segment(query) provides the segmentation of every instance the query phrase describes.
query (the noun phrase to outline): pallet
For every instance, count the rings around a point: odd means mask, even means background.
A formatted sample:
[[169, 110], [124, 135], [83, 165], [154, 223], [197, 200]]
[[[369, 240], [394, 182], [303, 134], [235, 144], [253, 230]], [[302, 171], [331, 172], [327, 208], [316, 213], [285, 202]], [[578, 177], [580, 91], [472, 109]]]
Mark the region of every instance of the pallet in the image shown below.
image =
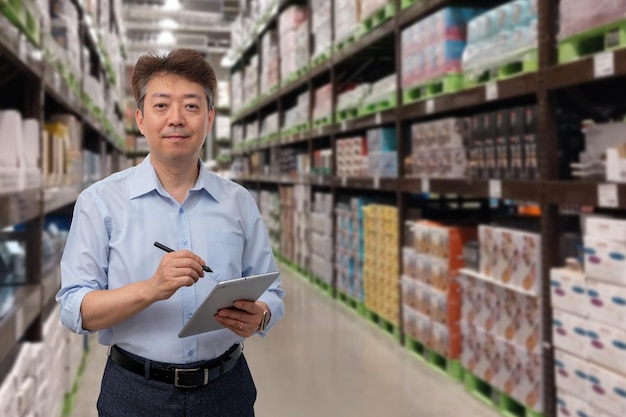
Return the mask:
[[312, 127], [310, 128], [321, 128], [330, 125], [331, 121], [331, 116], [326, 116], [321, 118], [317, 119], [312, 122]]
[[319, 289], [324, 293], [328, 295], [332, 298], [333, 296], [333, 289], [331, 284], [313, 275], [311, 277], [311, 282]]
[[358, 30], [358, 37], [363, 36], [382, 24], [396, 15], [396, 9], [395, 2], [389, 3], [374, 12], [368, 17], [362, 20]]
[[335, 119], [337, 123], [352, 119], [358, 117], [359, 109], [357, 108], [348, 108], [350, 109], [345, 109], [336, 111], [335, 115]]
[[358, 38], [357, 34], [353, 34], [348, 36], [344, 39], [344, 40], [336, 42], [333, 46], [333, 53], [336, 53], [347, 47], [358, 39]]
[[424, 344], [410, 337], [405, 337], [405, 346], [409, 351], [441, 373], [458, 382], [462, 382], [464, 377], [465, 372], [459, 360], [457, 359], [449, 359], [435, 351], [429, 348]]
[[370, 103], [362, 105], [358, 110], [358, 116], [360, 117], [394, 108], [397, 106], [397, 95], [395, 91], [384, 96], [374, 103]]
[[497, 389], [470, 372], [466, 370], [463, 381], [465, 388], [468, 392], [483, 402], [499, 410], [502, 415], [509, 417], [544, 417], [544, 414], [530, 409], [511, 397]]
[[590, 55], [605, 51], [613, 50], [626, 47], [626, 20], [619, 21], [574, 35], [560, 42], [558, 48], [558, 62], [561, 64], [571, 62]]
[[308, 65], [305, 66], [293, 72], [288, 76], [287, 75], [286, 79], [281, 82], [281, 86], [284, 87], [306, 74], [308, 73], [309, 67]]
[[401, 9], [403, 10], [419, 2], [423, 1], [425, 0], [401, 0]]
[[452, 93], [460, 91], [463, 89], [463, 74], [449, 74], [420, 84], [404, 89], [403, 94], [403, 104], [408, 104], [432, 98], [440, 95]]
[[366, 309], [363, 303], [358, 300], [350, 295], [346, 294], [342, 292], [338, 291], [337, 296], [340, 302], [361, 316], [365, 316], [365, 311]]
[[312, 69], [322, 64], [330, 59], [332, 55], [332, 47], [329, 47], [328, 49], [321, 53], [311, 60], [311, 65], [310, 65]]
[[500, 81], [524, 74], [538, 71], [538, 51], [535, 49], [525, 54], [523, 58], [485, 70], [476, 77], [470, 77], [467, 75], [464, 76], [463, 84], [466, 89], [478, 86], [488, 82]]
[[363, 309], [364, 317], [370, 321], [379, 328], [399, 342], [401, 339], [401, 331], [398, 325], [395, 324], [386, 319], [376, 312], [366, 307]]

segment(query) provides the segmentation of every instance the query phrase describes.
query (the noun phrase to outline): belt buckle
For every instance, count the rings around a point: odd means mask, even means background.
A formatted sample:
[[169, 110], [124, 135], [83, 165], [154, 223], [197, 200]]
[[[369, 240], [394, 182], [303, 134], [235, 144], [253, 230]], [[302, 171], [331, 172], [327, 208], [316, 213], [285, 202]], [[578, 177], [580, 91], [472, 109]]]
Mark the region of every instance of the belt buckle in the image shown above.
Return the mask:
[[[174, 386], [182, 388], [193, 388], [201, 386], [201, 385], [185, 385], [179, 383], [180, 374], [199, 371], [202, 368], [197, 368], [183, 369], [177, 368], [173, 371], [175, 371]], [[203, 385], [207, 385], [209, 381], [209, 371], [206, 367], [203, 371], [204, 371], [204, 380]]]

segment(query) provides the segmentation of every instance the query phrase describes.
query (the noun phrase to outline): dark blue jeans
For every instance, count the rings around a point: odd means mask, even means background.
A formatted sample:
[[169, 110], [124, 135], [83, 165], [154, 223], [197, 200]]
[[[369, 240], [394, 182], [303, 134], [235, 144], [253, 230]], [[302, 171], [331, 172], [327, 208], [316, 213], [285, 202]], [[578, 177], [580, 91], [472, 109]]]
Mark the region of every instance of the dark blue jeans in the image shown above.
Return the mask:
[[100, 395], [97, 404], [99, 417], [254, 417], [254, 408], [257, 392], [243, 353], [234, 368], [226, 374], [202, 387], [192, 388], [179, 388], [169, 384], [148, 379], [122, 368], [109, 358], [104, 371]]

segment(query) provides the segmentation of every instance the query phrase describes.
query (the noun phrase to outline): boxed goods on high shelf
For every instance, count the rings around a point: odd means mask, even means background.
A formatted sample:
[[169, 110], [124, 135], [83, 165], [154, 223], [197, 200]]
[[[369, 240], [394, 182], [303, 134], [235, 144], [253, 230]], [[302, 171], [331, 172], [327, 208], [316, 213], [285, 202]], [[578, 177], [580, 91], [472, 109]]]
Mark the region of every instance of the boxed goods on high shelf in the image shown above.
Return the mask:
[[336, 107], [336, 120], [340, 122], [358, 116], [358, 112], [364, 100], [369, 94], [372, 86], [368, 83], [361, 83], [359, 84], [354, 84], [343, 86], [342, 91], [338, 93]]
[[464, 77], [464, 85], [468, 87], [480, 82], [496, 79], [503, 78], [523, 72], [536, 71], [538, 67], [537, 48], [538, 41], [537, 30], [537, 0], [514, 0], [486, 12], [470, 21], [467, 28], [467, 45], [464, 52], [462, 62]]
[[265, 94], [276, 89], [279, 83], [280, 77], [278, 42], [277, 34], [276, 30], [269, 30], [263, 34], [261, 41], [261, 80], [260, 93]]
[[469, 143], [470, 129], [470, 120], [466, 118], [447, 118], [428, 122], [415, 123], [411, 127], [411, 153], [408, 163], [410, 169], [406, 171], [409, 176], [439, 178], [464, 178], [468, 176], [469, 172], [466, 147]]
[[278, 165], [280, 169], [279, 175], [294, 178], [303, 178], [309, 175], [310, 171], [310, 157], [306, 152], [298, 150], [294, 148], [280, 148], [278, 151]]
[[81, 82], [81, 76], [83, 73], [81, 63], [81, 47], [79, 27], [80, 27], [79, 15], [78, 11], [71, 0], [52, 0], [49, 5], [51, 28], [51, 34], [54, 41], [61, 49], [56, 48], [49, 45], [52, 49], [52, 53], [58, 61], [58, 69], [65, 78], [73, 84], [79, 86]]
[[262, 117], [261, 123], [260, 138], [265, 141], [269, 141], [274, 139], [278, 137], [279, 127], [279, 112], [275, 112], [269, 114], [263, 118]]
[[333, 96], [333, 88], [332, 84], [327, 84], [315, 89], [314, 93], [312, 114], [311, 119], [314, 127], [321, 127], [330, 124], [332, 117], [331, 113]]
[[311, 196], [311, 187], [308, 185], [294, 185], [293, 188], [293, 208], [294, 256], [294, 261], [299, 265], [306, 270], [311, 270], [310, 259], [311, 261], [311, 234], [310, 230]]
[[279, 186], [281, 222], [280, 227], [281, 232], [280, 241], [280, 253], [287, 259], [295, 262], [294, 238], [295, 234], [294, 221], [294, 209], [293, 186]]
[[244, 106], [249, 105], [254, 99], [258, 98], [259, 94], [259, 84], [258, 80], [259, 74], [258, 75], [259, 66], [258, 55], [254, 54], [250, 59], [244, 69], [243, 82], [243, 100]]
[[367, 140], [363, 137], [353, 137], [351, 138], [344, 138], [336, 141], [336, 165], [337, 169], [336, 176], [341, 177], [360, 177], [367, 176], [368, 171], [367, 170]]
[[309, 114], [310, 104], [309, 99], [311, 94], [307, 91], [297, 95], [297, 102], [295, 106], [291, 107], [284, 111], [284, 115], [283, 124], [281, 128], [281, 133], [284, 135], [291, 133], [303, 132], [309, 130]]
[[[41, 183], [41, 171], [39, 167], [40, 149], [40, 126], [37, 119], [23, 119], [20, 113], [15, 110], [2, 110], [0, 114], [0, 147], [2, 151], [0, 155], [0, 194], [11, 193], [40, 187]], [[57, 156], [64, 159], [64, 154], [60, 152]], [[59, 159], [59, 168], [63, 167]]]
[[398, 225], [398, 208], [394, 206], [377, 204], [371, 204], [363, 207], [363, 232], [364, 252], [363, 277], [364, 301], [365, 307], [394, 325], [398, 326], [400, 322], [399, 313], [399, 296], [398, 285], [400, 277], [399, 266], [398, 240], [399, 236]]
[[83, 134], [82, 123], [75, 116], [68, 114], [58, 114], [50, 117], [45, 124], [42, 136], [42, 172], [44, 185], [48, 187], [78, 184], [85, 181], [83, 170], [83, 163], [88, 151], [82, 149], [82, 138]]
[[464, 244], [476, 238], [476, 230], [472, 228], [449, 226], [430, 221], [418, 221], [411, 224], [412, 231], [412, 242], [405, 242], [403, 249], [403, 269], [402, 282], [404, 329], [407, 334], [418, 342], [448, 359], [459, 360], [461, 353], [461, 292], [458, 278], [460, 269], [465, 266], [462, 256]]
[[236, 71], [231, 74], [231, 81], [230, 85], [231, 89], [231, 94], [232, 114], [235, 114], [242, 109], [244, 105], [243, 92], [244, 88], [243, 81], [243, 75], [242, 71]]
[[361, 303], [364, 301], [363, 282], [364, 244], [363, 213], [363, 207], [371, 201], [368, 199], [355, 197], [350, 199], [349, 204], [339, 202], [335, 208], [336, 229], [335, 250], [335, 266], [337, 273], [337, 288], [341, 293], [350, 297]]
[[372, 177], [398, 177], [398, 164], [397, 147], [396, 132], [395, 128], [387, 127], [374, 128], [367, 131], [367, 154], [368, 174]]
[[480, 114], [472, 117], [469, 154], [470, 158], [470, 174], [472, 178], [489, 179], [497, 178], [508, 179], [538, 179], [540, 174], [538, 151], [538, 109], [536, 105], [533, 105]]
[[310, 215], [311, 235], [311, 271], [313, 275], [330, 285], [332, 284], [333, 272], [333, 245], [332, 234], [333, 220], [332, 213], [333, 209], [331, 193], [315, 192], [314, 195], [312, 210]]
[[331, 4], [331, 0], [319, 0], [317, 1], [310, 2], [311, 12], [311, 35], [313, 39], [313, 49], [311, 55], [311, 60], [314, 61], [317, 59], [323, 60], [323, 58], [329, 58], [330, 50], [332, 46], [331, 31], [332, 27]]
[[559, 403], [558, 407], [573, 411], [571, 415], [579, 415], [586, 410], [589, 415], [598, 415], [602, 412], [609, 416], [620, 416], [626, 412], [626, 398], [622, 395], [626, 388], [626, 368], [625, 364], [626, 328], [623, 321], [626, 302], [626, 285], [624, 261], [626, 250], [626, 221], [616, 219], [591, 216], [586, 218], [584, 232], [584, 268], [574, 259], [570, 259], [565, 267], [551, 269], [551, 278], [553, 317], [553, 343], [555, 347], [555, 366], [556, 382], [559, 398], [575, 396], [579, 401], [568, 401], [567, 408]]
[[348, 41], [353, 40], [359, 26], [360, 20], [360, 0], [335, 0], [334, 5], [334, 38], [335, 48]]
[[622, 122], [612, 122], [614, 123], [592, 124], [590, 123], [582, 129], [584, 136], [584, 151], [580, 152], [578, 163], [571, 164], [572, 172], [573, 176], [581, 179], [620, 182], [626, 182], [626, 154], [624, 151], [626, 148], [626, 142], [623, 138], [626, 131], [626, 123]]
[[313, 165], [311, 171], [312, 174], [329, 176], [332, 175], [333, 152], [331, 148], [324, 149], [313, 150]]
[[562, 0], [559, 6], [559, 29], [558, 38], [561, 43], [559, 47], [559, 62], [563, 63], [572, 61], [590, 54], [606, 49], [612, 49], [623, 46], [621, 34], [624, 20], [626, 20], [626, 2], [622, 0], [611, 1], [607, 0], [594, 1], [590, 0]]
[[384, 77], [370, 84], [367, 94], [363, 98], [362, 104], [359, 110], [359, 115], [365, 115], [380, 111], [386, 110], [394, 107], [397, 105], [396, 92], [397, 88], [396, 83], [396, 74], [394, 73]]
[[277, 251], [280, 247], [280, 238], [281, 234], [280, 225], [280, 200], [277, 192], [261, 191], [259, 202], [261, 215], [268, 231], [268, 235], [273, 249]]
[[[401, 45], [402, 66], [401, 71], [401, 85], [403, 89], [403, 101], [406, 103], [425, 98], [439, 92], [451, 92], [461, 90], [463, 79], [461, 61], [466, 44], [466, 28], [469, 21], [483, 11], [482, 9], [449, 7], [441, 10], [425, 18], [402, 30]], [[431, 89], [429, 84], [437, 82], [436, 88]]]
[[308, 15], [307, 8], [303, 6], [292, 5], [283, 11], [279, 18], [280, 57], [281, 63], [280, 78], [282, 83], [284, 84], [295, 78], [300, 70], [306, 69], [306, 64], [309, 60], [308, 38]]
[[538, 412], [543, 412], [543, 386], [549, 381], [544, 381], [542, 375], [542, 308], [540, 299], [541, 265], [541, 239], [539, 235], [525, 231], [483, 225], [479, 227], [479, 245], [466, 245], [467, 268], [460, 271], [465, 276], [461, 283], [463, 289], [462, 322], [463, 339], [462, 354], [462, 366], [475, 377], [483, 381], [528, 409]]

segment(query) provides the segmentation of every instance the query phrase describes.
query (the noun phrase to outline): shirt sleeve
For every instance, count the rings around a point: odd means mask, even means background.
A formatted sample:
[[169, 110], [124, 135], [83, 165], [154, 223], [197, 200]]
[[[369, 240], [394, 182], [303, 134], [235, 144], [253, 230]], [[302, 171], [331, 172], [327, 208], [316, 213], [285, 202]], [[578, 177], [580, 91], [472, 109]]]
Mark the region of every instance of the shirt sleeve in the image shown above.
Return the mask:
[[91, 291], [104, 289], [108, 287], [107, 275], [108, 265], [108, 245], [109, 235], [107, 229], [107, 218], [103, 203], [98, 204], [96, 197], [91, 192], [85, 191], [77, 199], [67, 240], [61, 261], [61, 287], [56, 296], [56, 300], [61, 304], [61, 323], [71, 331], [80, 334], [90, 334], [95, 332], [83, 329], [81, 311], [81, 305], [85, 295]]
[[[250, 197], [251, 204], [249, 225], [246, 234], [246, 239], [242, 261], [242, 267], [243, 276], [278, 271], [273, 254], [272, 248], [267, 234], [267, 230], [254, 200]], [[267, 304], [271, 313], [270, 321], [263, 332], [259, 333], [263, 336], [284, 316], [284, 305], [283, 300], [285, 292], [281, 287], [281, 278], [280, 275], [262, 296], [257, 300]]]

